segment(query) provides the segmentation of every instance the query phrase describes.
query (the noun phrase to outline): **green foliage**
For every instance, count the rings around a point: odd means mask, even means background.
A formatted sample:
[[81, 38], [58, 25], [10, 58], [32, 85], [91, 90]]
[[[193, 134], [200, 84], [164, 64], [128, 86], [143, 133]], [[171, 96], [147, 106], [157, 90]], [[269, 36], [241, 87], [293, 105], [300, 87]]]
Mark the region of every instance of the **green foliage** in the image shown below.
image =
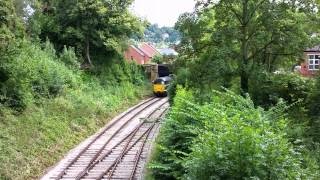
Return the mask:
[[6, 53], [6, 58], [1, 59], [0, 72], [0, 130], [0, 163], [0, 179], [33, 179], [41, 176], [47, 168], [55, 164], [60, 157], [89, 135], [95, 132], [106, 123], [108, 119], [148, 94], [151, 88], [146, 89], [145, 79], [143, 73], [142, 67], [135, 64], [128, 64], [122, 59], [113, 59], [109, 66], [102, 64], [100, 71], [92, 71], [79, 71], [79, 61], [72, 48], [66, 48], [58, 55], [52, 44], [48, 40], [41, 49], [39, 44], [30, 42], [26, 40], [19, 40], [19, 46], [13, 46], [12, 53]]
[[80, 64], [74, 50], [75, 49], [71, 47], [67, 48], [65, 45], [64, 48], [61, 54], [60, 55], [60, 60], [66, 64], [66, 66], [70, 67], [71, 68], [78, 69], [80, 66]]
[[188, 79], [189, 79], [191, 75], [189, 69], [185, 68], [180, 68], [176, 73], [176, 75], [174, 79], [170, 84], [168, 90], [169, 100], [171, 104], [172, 104], [175, 97], [176, 96], [177, 86], [181, 86], [186, 87], [188, 86]]
[[157, 55], [153, 57], [151, 61], [152, 62], [158, 64], [163, 64], [164, 60], [162, 56], [161, 55]]
[[24, 35], [22, 23], [21, 21], [16, 15], [14, 7], [13, 2], [12, 0], [2, 0], [4, 1], [0, 1], [0, 63], [2, 63], [3, 59], [7, 58], [9, 53], [10, 54], [14, 52], [12, 52], [15, 48], [16, 44], [15, 40], [17, 39], [15, 38], [20, 38]]
[[23, 29], [24, 31], [23, 25], [21, 19], [20, 20], [16, 14], [16, 13], [13, 0], [2, 0], [0, 3], [0, 28], [7, 28], [15, 35], [19, 37], [22, 37], [24, 34]]
[[320, 102], [319, 104], [320, 98], [320, 77], [317, 77], [315, 85], [308, 97], [308, 99], [306, 107], [309, 110], [308, 115], [310, 116], [310, 120], [309, 125], [311, 127], [310, 130], [310, 134], [312, 138], [313, 136], [313, 141], [320, 143], [320, 135], [319, 131], [320, 125]]
[[302, 77], [301, 75], [293, 73], [282, 73], [278, 74], [260, 73], [255, 73], [255, 77], [251, 82], [250, 86], [252, 87], [250, 92], [249, 92], [252, 98], [256, 105], [262, 106], [266, 108], [270, 107], [278, 102], [280, 98], [284, 100], [289, 104], [296, 103], [298, 101], [302, 101], [306, 107], [306, 101], [308, 97], [311, 93], [314, 86], [314, 80], [309, 78]]
[[[136, 85], [141, 85], [145, 83], [145, 79], [143, 67], [134, 63], [129, 63], [124, 59], [121, 57], [115, 56], [107, 61], [106, 63], [103, 63], [98, 66], [98, 65], [95, 67], [93, 73], [98, 76], [100, 80], [102, 85], [111, 85], [111, 86], [123, 83], [124, 82], [129, 82]], [[100, 62], [104, 62], [102, 61], [100, 60]]]
[[73, 87], [77, 85], [77, 80], [79, 76], [75, 74], [62, 63], [57, 60], [54, 50], [49, 44], [42, 51], [38, 46], [25, 41], [23, 41], [19, 52], [8, 59], [5, 63], [1, 64], [1, 68], [6, 76], [6, 78], [1, 81], [0, 86], [1, 103], [19, 109], [23, 108], [35, 102], [35, 98], [46, 97], [54, 97], [58, 95], [67, 87]]
[[160, 152], [154, 163], [150, 166], [153, 170], [156, 179], [319, 179], [319, 167], [315, 162], [305, 157], [305, 148], [290, 142], [286, 132], [288, 126], [287, 121], [283, 116], [283, 112], [288, 108], [281, 103], [267, 111], [260, 108], [255, 108], [254, 104], [250, 99], [246, 99], [229, 92], [225, 93], [215, 92], [205, 104], [200, 104], [192, 97], [193, 92], [178, 88], [176, 99], [162, 131], [159, 143]]
[[164, 43], [168, 45], [173, 44], [177, 44], [180, 40], [180, 32], [171, 27], [159, 27], [158, 24], [152, 24], [145, 29], [144, 36], [144, 40], [150, 42], [156, 43], [157, 44]]
[[301, 75], [292, 73], [283, 73], [275, 74], [263, 73], [259, 72], [261, 73], [256, 73], [254, 80], [251, 81], [250, 86], [251, 91], [249, 92], [255, 104], [261, 106], [265, 108], [270, 108], [281, 101], [283, 101], [292, 106], [286, 112], [288, 115], [290, 128], [287, 129], [287, 133], [293, 141], [296, 139], [303, 139], [303, 144], [306, 144], [313, 151], [313, 142], [318, 142], [319, 137], [320, 137], [316, 130], [319, 126], [316, 120], [318, 116], [313, 116], [312, 114], [318, 106], [317, 95], [316, 84], [314, 79], [302, 77]]
[[[31, 19], [32, 25], [30, 29], [36, 31], [32, 34], [40, 34], [40, 38], [43, 40], [48, 37], [55, 45], [61, 51], [64, 45], [74, 47], [78, 56], [82, 56], [86, 63], [92, 65], [91, 59], [90, 55], [94, 54], [110, 52], [114, 52], [122, 53], [124, 43], [128, 38], [134, 34], [138, 34], [143, 32], [143, 24], [140, 19], [132, 15], [128, 9], [132, 2], [133, 1], [110, 0], [112, 1], [94, 0], [72, 0], [68, 1], [58, 0], [50, 3], [44, 2], [43, 5], [46, 9], [38, 9], [34, 16]], [[41, 31], [39, 32], [39, 25]]]
[[191, 109], [191, 104], [186, 104], [182, 99], [189, 100], [187, 101], [193, 102], [194, 100], [192, 93], [185, 90], [178, 86], [177, 94], [174, 101], [174, 105], [171, 110], [169, 115], [165, 122], [164, 127], [162, 128], [157, 147], [158, 154], [155, 158], [156, 162], [152, 162], [148, 167], [152, 169], [155, 179], [176, 179], [183, 176], [184, 172], [183, 163], [182, 159], [186, 157], [187, 153], [191, 153], [189, 149], [192, 144], [192, 139], [197, 136], [190, 130], [195, 128], [197, 122], [191, 117], [187, 117], [182, 113], [177, 113], [182, 109]]
[[19, 114], [0, 104], [0, 150], [0, 179], [37, 179], [42, 176], [47, 168], [52, 166], [72, 148], [97, 131], [103, 126], [113, 117], [117, 114], [136, 103], [142, 98], [149, 94], [150, 88], [143, 85], [139, 86], [126, 82], [112, 86], [102, 86], [100, 80], [91, 75], [85, 74], [81, 74], [83, 81], [77, 88], [67, 88], [63, 94], [53, 99], [41, 99], [35, 104], [29, 105], [24, 111]]
[[[53, 165], [71, 148], [107, 123], [108, 119], [150, 93], [146, 88], [145, 77], [141, 66], [126, 63], [120, 55], [127, 39], [133, 34], [142, 34], [143, 28], [140, 19], [132, 15], [129, 10], [132, 0], [127, 1], [117, 0], [106, 1], [86, 0], [75, 1], [49, 0], [40, 1], [18, 0], [0, 0], [0, 140], [0, 179], [32, 179], [39, 178], [47, 168]], [[96, 67], [86, 71], [80, 70], [80, 63], [90, 61], [91, 54], [94, 58]], [[28, 4], [36, 12], [32, 13], [25, 12]]]
[[[301, 58], [304, 50], [314, 42], [315, 38], [312, 38], [312, 34], [319, 31], [314, 25], [314, 20], [318, 18], [317, 13], [311, 7], [317, 7], [317, 2], [305, 1], [295, 4], [296, 0], [279, 2], [260, 0], [228, 0], [214, 1], [208, 0], [202, 1], [198, 0], [197, 9], [194, 13], [187, 13], [182, 15], [176, 25], [182, 34], [182, 39], [179, 53], [187, 57], [187, 61], [196, 61], [199, 65], [200, 72], [204, 74], [207, 72], [220, 72], [220, 68], [226, 68], [228, 74], [223, 74], [219, 77], [224, 77], [228, 76], [229, 80], [237, 80], [243, 94], [249, 92], [249, 82], [253, 79], [255, 68], [260, 67], [263, 71], [272, 72], [285, 65], [295, 64], [297, 59]], [[207, 64], [220, 64], [220, 66], [210, 66], [209, 70]], [[194, 67], [190, 64], [190, 69]], [[222, 69], [223, 73], [226, 70]]]

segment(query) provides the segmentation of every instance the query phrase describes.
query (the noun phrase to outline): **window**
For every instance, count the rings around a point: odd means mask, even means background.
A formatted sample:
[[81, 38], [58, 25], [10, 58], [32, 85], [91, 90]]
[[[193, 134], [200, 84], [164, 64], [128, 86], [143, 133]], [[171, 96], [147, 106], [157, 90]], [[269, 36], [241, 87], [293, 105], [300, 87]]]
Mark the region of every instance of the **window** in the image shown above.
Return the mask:
[[132, 62], [134, 60], [132, 55], [131, 58]]
[[165, 84], [164, 80], [162, 79], [156, 79], [154, 82], [154, 84]]
[[313, 55], [308, 55], [309, 60], [308, 64], [309, 64], [308, 68], [310, 69], [308, 70], [319, 70], [320, 56], [319, 54], [315, 54]]

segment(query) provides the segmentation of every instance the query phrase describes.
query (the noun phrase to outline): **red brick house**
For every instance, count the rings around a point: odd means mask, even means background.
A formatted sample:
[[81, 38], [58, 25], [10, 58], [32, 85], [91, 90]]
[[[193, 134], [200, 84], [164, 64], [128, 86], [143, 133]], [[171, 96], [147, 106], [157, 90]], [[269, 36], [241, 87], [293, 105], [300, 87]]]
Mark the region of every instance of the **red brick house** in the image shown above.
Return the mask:
[[304, 51], [305, 62], [301, 64], [301, 67], [300, 72], [302, 75], [311, 77], [315, 75], [319, 72], [320, 66], [320, 45], [319, 45], [312, 48], [310, 48]]
[[142, 43], [139, 47], [132, 45], [130, 45], [128, 49], [124, 54], [126, 60], [130, 62], [134, 61], [138, 64], [148, 64], [155, 55], [159, 54], [159, 52], [151, 45], [147, 43]]
[[147, 58], [145, 56], [144, 52], [143, 52], [138, 48], [133, 45], [130, 45], [128, 49], [125, 53], [124, 55], [126, 60], [130, 62], [134, 61], [138, 64], [145, 64], [147, 62]]
[[150, 44], [146, 43], [142, 43], [139, 48], [145, 53], [148, 58], [152, 59], [155, 55], [159, 54], [158, 50], [153, 46]]

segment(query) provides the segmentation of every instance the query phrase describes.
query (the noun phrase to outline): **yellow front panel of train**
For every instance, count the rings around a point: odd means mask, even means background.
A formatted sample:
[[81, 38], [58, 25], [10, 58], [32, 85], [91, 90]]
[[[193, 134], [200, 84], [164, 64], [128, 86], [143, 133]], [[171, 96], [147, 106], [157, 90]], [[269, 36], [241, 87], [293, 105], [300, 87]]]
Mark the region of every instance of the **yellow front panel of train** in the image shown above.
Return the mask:
[[165, 86], [161, 84], [155, 84], [153, 87], [153, 91], [157, 93], [160, 92], [161, 93], [165, 91]]

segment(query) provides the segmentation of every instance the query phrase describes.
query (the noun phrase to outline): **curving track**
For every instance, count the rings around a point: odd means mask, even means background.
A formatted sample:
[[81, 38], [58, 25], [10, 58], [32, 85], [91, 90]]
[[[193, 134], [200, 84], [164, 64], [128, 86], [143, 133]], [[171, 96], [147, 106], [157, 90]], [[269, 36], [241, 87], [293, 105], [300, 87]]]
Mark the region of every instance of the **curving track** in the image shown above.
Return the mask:
[[143, 167], [147, 157], [151, 143], [158, 129], [159, 121], [164, 115], [169, 106], [167, 98], [150, 98], [116, 117], [104, 128], [81, 144], [73, 150], [54, 168], [45, 175], [42, 179], [58, 180], [63, 179], [73, 180], [84, 179], [88, 180], [103, 179], [141, 179], [142, 175]]

